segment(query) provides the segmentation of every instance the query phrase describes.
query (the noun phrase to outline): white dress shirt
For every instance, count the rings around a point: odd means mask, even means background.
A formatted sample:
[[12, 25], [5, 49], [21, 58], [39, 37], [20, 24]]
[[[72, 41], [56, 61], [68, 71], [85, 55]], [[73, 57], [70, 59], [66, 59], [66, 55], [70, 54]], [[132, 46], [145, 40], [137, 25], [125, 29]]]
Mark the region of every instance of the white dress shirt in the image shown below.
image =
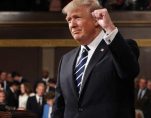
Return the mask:
[[[88, 65], [93, 54], [101, 41], [104, 40], [108, 46], [111, 42], [112, 42], [118, 32], [118, 29], [117, 28], [114, 30], [109, 34], [107, 34], [102, 30], [96, 38], [88, 45], [86, 46], [88, 46], [90, 50], [88, 52], [88, 57], [87, 61], [85, 65], [84, 74], [83, 74], [81, 82], [83, 82], [83, 78], [85, 73], [85, 71]], [[78, 62], [82, 53], [83, 48], [85, 48], [84, 44], [83, 46], [82, 44], [81, 47], [76, 63], [77, 65], [78, 63]]]
[[36, 98], [38, 104], [39, 102], [41, 106], [42, 105], [42, 101], [43, 97], [39, 96], [36, 94]]
[[49, 111], [48, 118], [51, 118], [52, 108], [52, 106], [49, 106]]
[[[138, 93], [138, 97], [137, 95], [138, 99], [141, 99], [143, 98], [145, 94], [147, 89], [139, 89]], [[140, 96], [140, 94], [141, 94], [141, 95]], [[139, 97], [140, 97], [141, 98], [139, 98]]]
[[20, 95], [19, 98], [19, 108], [23, 108], [26, 109], [26, 107], [27, 101], [29, 96], [26, 94], [22, 95]]

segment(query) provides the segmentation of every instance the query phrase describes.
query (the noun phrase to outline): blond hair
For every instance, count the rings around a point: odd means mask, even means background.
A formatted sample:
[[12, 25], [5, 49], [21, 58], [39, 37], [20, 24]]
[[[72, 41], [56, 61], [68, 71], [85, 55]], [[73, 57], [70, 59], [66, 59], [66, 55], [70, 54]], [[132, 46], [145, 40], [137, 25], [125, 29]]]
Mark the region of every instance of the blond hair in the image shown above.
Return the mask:
[[81, 6], [86, 6], [91, 9], [90, 10], [90, 11], [94, 11], [94, 10], [102, 8], [102, 5], [100, 4], [98, 0], [73, 0], [65, 6], [62, 10], [63, 15], [64, 14], [67, 14], [67, 12], [75, 9]]

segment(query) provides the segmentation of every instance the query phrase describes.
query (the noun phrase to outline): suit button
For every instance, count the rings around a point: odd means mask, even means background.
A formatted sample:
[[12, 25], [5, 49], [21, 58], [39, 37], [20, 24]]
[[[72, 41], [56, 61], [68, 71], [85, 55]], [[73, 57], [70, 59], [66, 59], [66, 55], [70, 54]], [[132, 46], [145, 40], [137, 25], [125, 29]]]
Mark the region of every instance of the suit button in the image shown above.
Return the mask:
[[78, 112], [81, 112], [85, 109], [82, 108], [77, 109], [80, 111]]

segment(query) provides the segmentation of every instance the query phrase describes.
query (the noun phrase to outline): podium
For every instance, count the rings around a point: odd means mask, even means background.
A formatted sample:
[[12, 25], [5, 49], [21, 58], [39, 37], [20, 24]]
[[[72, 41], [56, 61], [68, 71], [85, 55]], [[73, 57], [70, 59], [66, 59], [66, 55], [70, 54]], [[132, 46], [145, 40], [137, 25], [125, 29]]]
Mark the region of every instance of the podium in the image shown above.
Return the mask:
[[9, 111], [3, 112], [5, 111], [0, 111], [0, 118], [38, 118], [37, 115], [28, 111], [25, 111], [18, 110], [14, 111]]

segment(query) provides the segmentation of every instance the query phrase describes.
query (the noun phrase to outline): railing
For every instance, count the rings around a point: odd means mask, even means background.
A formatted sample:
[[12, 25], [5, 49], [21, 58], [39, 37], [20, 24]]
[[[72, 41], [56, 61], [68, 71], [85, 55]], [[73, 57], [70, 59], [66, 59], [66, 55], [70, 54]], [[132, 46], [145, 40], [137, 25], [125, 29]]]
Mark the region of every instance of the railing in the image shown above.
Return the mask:
[[[37, 39], [39, 40], [33, 39], [27, 39], [29, 40], [23, 39], [18, 40], [14, 39], [10, 39], [4, 40], [6, 39], [1, 39], [0, 42], [0, 47], [75, 47], [79, 45], [74, 39], [50, 39], [52, 40], [48, 39]], [[137, 42], [139, 47], [151, 47], [151, 39], [135, 39]]]

